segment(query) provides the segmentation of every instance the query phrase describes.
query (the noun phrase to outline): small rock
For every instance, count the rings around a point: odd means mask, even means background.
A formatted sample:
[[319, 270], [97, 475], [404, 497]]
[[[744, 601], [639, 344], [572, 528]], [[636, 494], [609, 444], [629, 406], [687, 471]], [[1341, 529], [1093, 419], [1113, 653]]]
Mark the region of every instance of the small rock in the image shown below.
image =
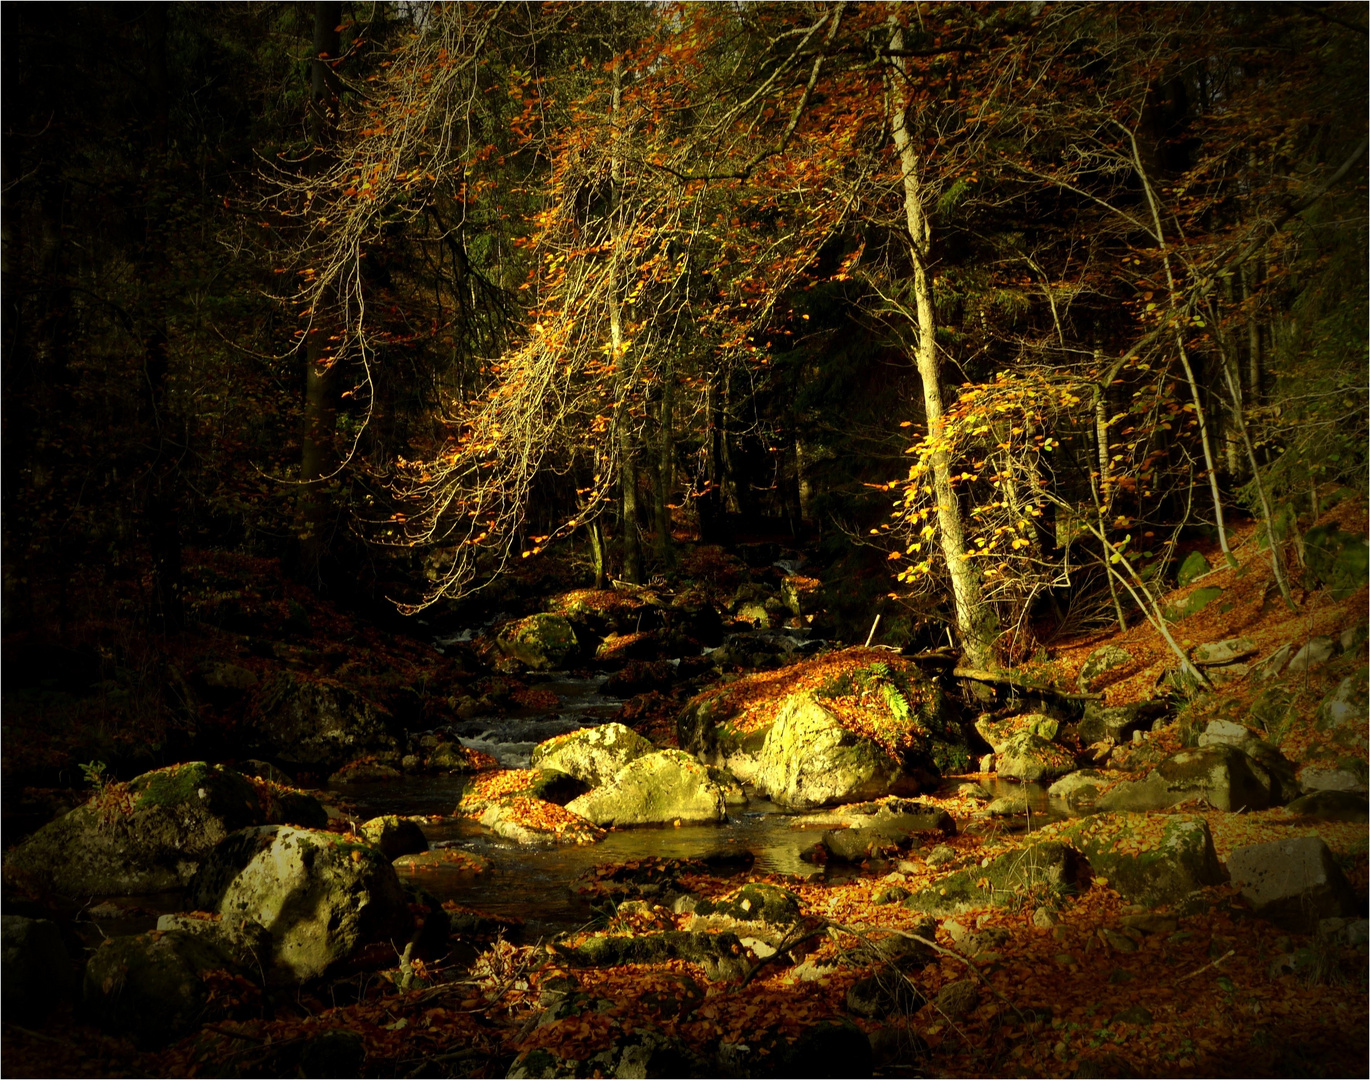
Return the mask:
[[982, 756], [979, 760], [978, 764], [980, 773], [989, 773], [994, 771], [995, 761], [995, 755], [991, 753]]
[[1005, 796], [993, 800], [984, 808], [983, 813], [988, 816], [1004, 818], [1026, 813], [1029, 808], [1028, 800], [1022, 796]]
[[1304, 791], [1311, 792], [1328, 792], [1335, 791], [1364, 793], [1367, 789], [1366, 777], [1348, 769], [1326, 768], [1311, 764], [1298, 769], [1297, 779]]
[[1198, 646], [1192, 653], [1194, 663], [1202, 667], [1212, 667], [1229, 664], [1255, 654], [1257, 649], [1254, 643], [1246, 638], [1240, 637]]
[[956, 850], [949, 845], [939, 844], [933, 848], [926, 858], [927, 864], [935, 867], [942, 866], [955, 861], [957, 857]]
[[1114, 1014], [1109, 1023], [1128, 1023], [1143, 1026], [1150, 1026], [1153, 1022], [1153, 1017], [1150, 1011], [1140, 1005], [1135, 1005]]
[[1133, 656], [1125, 650], [1115, 645], [1108, 645], [1092, 652], [1086, 659], [1079, 672], [1078, 683], [1082, 692], [1089, 692], [1097, 688], [1094, 684], [1106, 673], [1125, 667], [1133, 662]]
[[969, 979], [946, 984], [939, 992], [935, 1000], [936, 1009], [948, 1018], [956, 1018], [970, 1012], [979, 1001], [979, 989], [977, 984]]
[[1370, 943], [1370, 922], [1365, 919], [1350, 919], [1334, 917], [1320, 920], [1317, 929], [1317, 936], [1322, 939], [1329, 940], [1336, 944], [1345, 945], [1363, 949]]
[[1295, 651], [1293, 644], [1286, 644], [1264, 659], [1254, 665], [1252, 670], [1255, 678], [1259, 680], [1267, 680], [1282, 672]]
[[1240, 747], [1243, 743], [1258, 736], [1242, 725], [1220, 719], [1210, 721], [1198, 739], [1198, 746], [1219, 745], [1228, 745]]
[[1100, 936], [1116, 951], [1124, 953], [1131, 953], [1137, 951], [1138, 947], [1137, 942], [1127, 935], [1108, 927], [1102, 927], [1099, 931]]
[[1145, 934], [1172, 933], [1178, 931], [1178, 919], [1173, 916], [1152, 912], [1139, 912], [1125, 915], [1121, 918], [1121, 923], [1125, 928], [1137, 930]]
[[1322, 664], [1336, 654], [1337, 644], [1332, 638], [1324, 636], [1313, 637], [1290, 660], [1287, 671], [1292, 672], [1303, 672]]
[[1061, 922], [1059, 914], [1049, 907], [1042, 906], [1034, 910], [1032, 921], [1034, 926], [1043, 929], [1049, 929]]

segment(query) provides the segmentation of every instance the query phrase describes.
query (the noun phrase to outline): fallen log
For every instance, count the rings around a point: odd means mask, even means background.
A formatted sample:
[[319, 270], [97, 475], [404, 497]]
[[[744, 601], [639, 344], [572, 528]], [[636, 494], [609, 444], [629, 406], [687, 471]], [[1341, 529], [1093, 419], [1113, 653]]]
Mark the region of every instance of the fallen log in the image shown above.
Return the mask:
[[1002, 685], [1021, 691], [1048, 694], [1067, 700], [1077, 700], [1082, 701], [1103, 700], [1104, 695], [1099, 693], [1068, 692], [1046, 685], [1038, 684], [1003, 674], [982, 669], [958, 666], [953, 668], [951, 673], [954, 677], [970, 679], [976, 681]]

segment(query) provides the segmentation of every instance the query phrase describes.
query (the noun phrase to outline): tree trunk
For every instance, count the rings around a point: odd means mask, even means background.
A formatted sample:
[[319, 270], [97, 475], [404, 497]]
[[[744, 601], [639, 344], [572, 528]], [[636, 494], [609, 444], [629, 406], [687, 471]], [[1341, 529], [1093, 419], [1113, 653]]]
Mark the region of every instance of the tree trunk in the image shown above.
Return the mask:
[[674, 472], [673, 468], [674, 448], [672, 430], [673, 408], [672, 369], [668, 360], [662, 379], [662, 394], [659, 406], [659, 432], [658, 457], [653, 509], [655, 530], [657, 535], [657, 556], [664, 567], [671, 563], [671, 522], [669, 506], [671, 492], [674, 485]]
[[638, 524], [636, 443], [632, 434], [632, 418], [628, 403], [631, 372], [624, 345], [620, 292], [620, 280], [622, 231], [620, 218], [623, 177], [619, 143], [619, 127], [622, 84], [622, 63], [617, 58], [614, 63], [610, 119], [610, 169], [612, 190], [610, 204], [611, 251], [608, 290], [611, 353], [615, 364], [615, 431], [620, 473], [623, 566], [622, 578], [629, 583], [639, 584], [643, 581], [640, 533]]
[[[306, 336], [306, 371], [300, 477], [303, 486], [300, 521], [300, 577], [315, 589], [322, 587], [330, 505], [325, 483], [336, 467], [335, 432], [339, 390], [326, 331], [326, 312], [310, 312], [310, 326]], [[325, 58], [336, 58], [341, 46], [337, 29], [341, 21], [341, 3], [335, 1], [315, 3], [309, 127], [315, 155], [321, 155], [329, 136], [332, 98]]]
[[[915, 361], [923, 388], [928, 443], [936, 447], [942, 437], [944, 412], [935, 339], [935, 314], [929, 268], [932, 235], [920, 160], [909, 133], [907, 113], [902, 104], [897, 104], [892, 118], [893, 137], [900, 159], [906, 220], [912, 254], [917, 338]], [[992, 663], [993, 618], [983, 602], [979, 578], [966, 547], [961, 510], [951, 481], [949, 456], [944, 449], [935, 449], [930, 457], [937, 508], [939, 541], [952, 583], [954, 603], [964, 657], [970, 666], [987, 669]], [[899, 77], [893, 80], [892, 92], [896, 102], [902, 101], [907, 81], [906, 62], [898, 59], [891, 61]], [[903, 29], [895, 27], [889, 48], [896, 53], [903, 49]]]

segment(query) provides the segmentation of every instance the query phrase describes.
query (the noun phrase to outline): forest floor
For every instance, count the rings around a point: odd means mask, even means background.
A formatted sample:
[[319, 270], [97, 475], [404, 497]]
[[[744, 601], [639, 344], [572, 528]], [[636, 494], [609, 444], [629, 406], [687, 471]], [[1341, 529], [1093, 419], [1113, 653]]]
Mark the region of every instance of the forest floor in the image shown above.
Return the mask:
[[[1364, 1076], [1370, 1055], [1366, 950], [1284, 930], [1254, 915], [1237, 891], [1219, 884], [1176, 911], [1147, 912], [1098, 881], [1051, 893], [1029, 888], [1008, 906], [988, 906], [939, 921], [930, 962], [908, 976], [918, 993], [878, 1020], [851, 1013], [847, 993], [874, 970], [868, 949], [890, 935], [919, 934], [920, 915], [889, 899], [937, 884], [950, 873], [1024, 844], [1041, 823], [987, 819], [969, 797], [945, 788], [918, 798], [948, 810], [961, 828], [945, 842], [953, 857], [929, 860], [922, 851], [863, 863], [845, 874], [802, 879], [685, 865], [601, 867], [600, 878], [658, 870], [672, 873], [697, 896], [719, 897], [749, 881], [766, 881], [794, 892], [812, 935], [800, 965], [762, 964], [744, 978], [710, 981], [699, 965], [681, 961], [570, 970], [544, 943], [524, 940], [508, 923], [474, 939], [464, 955], [415, 969], [407, 991], [393, 949], [373, 947], [341, 977], [281, 994], [228, 978], [214, 990], [219, 1020], [167, 1048], [148, 1049], [88, 1025], [67, 1005], [41, 1021], [17, 1023], [8, 1007], [3, 1028], [3, 1072], [15, 1076], [302, 1076], [301, 1053], [327, 1032], [342, 1029], [360, 1038], [362, 1076], [503, 1076], [517, 1054], [540, 1047], [579, 1061], [649, 1027], [716, 1061], [728, 1045], [742, 1046], [759, 1075], [789, 1041], [824, 1019], [855, 1023], [871, 1036], [877, 1076]], [[205, 552], [202, 579], [225, 583], [197, 597], [203, 609], [226, 605], [279, 620], [274, 640], [236, 649], [239, 663], [264, 677], [282, 661], [358, 681], [379, 696], [400, 687], [472, 685], [481, 675], [465, 661], [382, 631], [281, 582], [268, 564]], [[155, 676], [136, 671], [137, 652], [124, 650], [125, 678], [108, 679], [96, 698], [25, 689], [6, 695], [5, 738], [7, 835], [82, 799], [74, 784], [55, 783], [88, 755], [147, 745], [150, 715], [166, 756], [190, 738], [174, 709], [139, 707], [136, 697]], [[1282, 604], [1254, 528], [1238, 526], [1231, 535], [1236, 568], [1206, 550], [1217, 570], [1161, 599], [1174, 610], [1197, 588], [1221, 587], [1223, 600], [1174, 625], [1182, 648], [1241, 635], [1267, 654], [1279, 645], [1365, 625], [1367, 588], [1336, 601], [1326, 589], [1295, 590], [1296, 612]], [[1365, 908], [1370, 890], [1365, 821], [1329, 822], [1272, 809], [1232, 814], [1190, 803], [1170, 810], [1203, 817], [1220, 860], [1242, 845], [1309, 835], [1322, 837]], [[1152, 625], [1138, 619], [1131, 628], [1060, 641], [1024, 675], [1072, 689], [1084, 658], [1105, 644], [1124, 647], [1134, 659], [1102, 688], [1109, 706], [1150, 698], [1176, 659]], [[1255, 679], [1242, 679], [1188, 703], [1170, 725], [1112, 755], [1116, 779], [1139, 778], [1213, 718], [1243, 718], [1262, 691]], [[1280, 746], [1300, 761], [1320, 759], [1315, 704], [1365, 665], [1363, 643], [1355, 654], [1308, 672], [1289, 690], [1300, 707]], [[689, 917], [646, 901], [608, 908], [599, 931], [636, 932], [686, 928]], [[166, 647], [159, 670], [187, 671], [203, 656], [229, 648], [231, 634], [208, 628]], [[628, 703], [621, 718], [666, 742], [679, 699], [657, 693]], [[598, 1005], [549, 1023], [542, 1010], [571, 984]], [[1365, 507], [1346, 502], [1324, 518], [1363, 536]], [[415, 725], [441, 718], [445, 691], [414, 697]], [[231, 741], [233, 705], [202, 702], [201, 723], [219, 724]], [[76, 645], [111, 650], [117, 615]], [[776, 677], [773, 693], [789, 693], [791, 679]], [[993, 944], [973, 951], [966, 936]]]

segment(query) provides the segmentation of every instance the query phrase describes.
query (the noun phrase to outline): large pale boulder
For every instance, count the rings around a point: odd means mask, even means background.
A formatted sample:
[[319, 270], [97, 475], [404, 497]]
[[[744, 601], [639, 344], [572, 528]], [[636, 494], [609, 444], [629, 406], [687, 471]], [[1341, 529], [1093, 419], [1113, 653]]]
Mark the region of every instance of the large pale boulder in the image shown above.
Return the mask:
[[210, 849], [234, 831], [266, 820], [257, 792], [251, 783], [234, 770], [195, 761], [143, 774], [125, 785], [112, 785], [104, 794], [45, 826], [20, 844], [4, 861], [6, 880], [66, 896], [135, 895], [176, 889], [186, 884]]
[[752, 783], [779, 805], [797, 810], [839, 803], [866, 801], [894, 793], [912, 793], [918, 786], [879, 744], [844, 727], [839, 718], [810, 695], [799, 694], [789, 697], [766, 735]]
[[1272, 802], [1272, 781], [1269, 774], [1242, 751], [1227, 745], [1212, 745], [1200, 748], [1181, 751], [1163, 761], [1143, 780], [1120, 784], [1100, 798], [1096, 805], [1100, 811], [1146, 811], [1163, 809], [1191, 799], [1204, 798], [1215, 808], [1227, 811], [1266, 808]]
[[711, 775], [709, 768], [681, 750], [664, 750], [641, 756], [631, 761], [608, 782], [568, 803], [566, 809], [602, 827], [632, 825], [720, 822], [726, 815], [726, 795]]
[[1047, 740], [1055, 739], [1061, 725], [1057, 719], [1041, 714], [1026, 714], [994, 720], [988, 714], [975, 720], [974, 727], [995, 754], [1000, 754], [1007, 743], [1018, 734], [1030, 733]]
[[1123, 814], [1097, 814], [1066, 825], [1052, 827], [1053, 836], [1084, 854], [1095, 876], [1108, 879], [1108, 884], [1128, 900], [1154, 907], [1176, 902], [1200, 887], [1221, 883], [1223, 875], [1205, 819], [1194, 815]]
[[562, 668], [580, 652], [580, 643], [571, 622], [564, 616], [554, 613], [539, 613], [506, 626], [497, 639], [497, 645], [504, 654], [518, 660], [533, 669], [545, 669]]
[[540, 744], [532, 750], [531, 765], [546, 770], [555, 770], [577, 778], [594, 787], [607, 782], [631, 761], [654, 751], [652, 743], [624, 725], [612, 722], [555, 737]]
[[1048, 782], [1076, 770], [1076, 763], [1072, 755], [1063, 748], [1029, 731], [1024, 731], [1010, 738], [997, 753], [997, 773], [1001, 778], [1026, 782]]
[[1251, 905], [1256, 914], [1276, 922], [1287, 929], [1313, 933], [1321, 919], [1359, 914], [1359, 907], [1352, 888], [1323, 840], [1314, 835], [1237, 848], [1228, 856], [1227, 865], [1233, 885]]
[[243, 915], [259, 923], [273, 935], [272, 960], [277, 974], [301, 982], [320, 975], [370, 941], [398, 940], [409, 928], [410, 916], [396, 873], [382, 853], [369, 845], [351, 843], [336, 834], [281, 826], [265, 826], [234, 833], [215, 848], [192, 883], [189, 897], [195, 907], [225, 915]]

